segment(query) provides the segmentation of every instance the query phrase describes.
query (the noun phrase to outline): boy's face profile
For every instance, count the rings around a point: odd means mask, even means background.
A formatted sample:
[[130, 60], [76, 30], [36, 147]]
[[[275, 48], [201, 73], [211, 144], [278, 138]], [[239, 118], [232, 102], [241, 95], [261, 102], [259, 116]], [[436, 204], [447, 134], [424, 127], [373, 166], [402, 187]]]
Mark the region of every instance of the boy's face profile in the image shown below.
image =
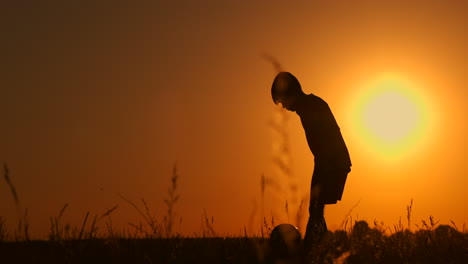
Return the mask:
[[283, 97], [279, 102], [284, 109], [291, 111], [295, 111], [295, 104], [296, 98], [293, 96], [289, 96], [287, 97]]

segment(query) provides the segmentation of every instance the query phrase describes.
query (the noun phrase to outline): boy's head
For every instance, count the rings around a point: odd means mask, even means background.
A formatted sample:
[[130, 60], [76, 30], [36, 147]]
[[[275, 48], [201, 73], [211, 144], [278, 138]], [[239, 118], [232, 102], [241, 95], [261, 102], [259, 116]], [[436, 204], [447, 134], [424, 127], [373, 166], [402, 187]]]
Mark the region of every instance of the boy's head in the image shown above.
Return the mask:
[[272, 85], [271, 92], [272, 98], [275, 104], [281, 103], [284, 108], [291, 111], [295, 111], [295, 107], [298, 97], [304, 94], [301, 88], [299, 81], [291, 73], [287, 72], [279, 72], [275, 78]]

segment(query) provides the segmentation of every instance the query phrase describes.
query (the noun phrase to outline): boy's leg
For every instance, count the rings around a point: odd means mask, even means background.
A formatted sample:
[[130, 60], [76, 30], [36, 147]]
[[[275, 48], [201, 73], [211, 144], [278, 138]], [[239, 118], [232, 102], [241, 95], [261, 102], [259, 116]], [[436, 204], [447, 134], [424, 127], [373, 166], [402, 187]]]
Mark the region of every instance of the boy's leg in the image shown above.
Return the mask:
[[327, 231], [327, 227], [326, 222], [324, 216], [324, 209], [325, 205], [316, 201], [311, 201], [309, 208], [309, 218], [304, 238], [304, 244], [305, 248], [310, 248], [314, 244], [319, 243], [322, 238]]

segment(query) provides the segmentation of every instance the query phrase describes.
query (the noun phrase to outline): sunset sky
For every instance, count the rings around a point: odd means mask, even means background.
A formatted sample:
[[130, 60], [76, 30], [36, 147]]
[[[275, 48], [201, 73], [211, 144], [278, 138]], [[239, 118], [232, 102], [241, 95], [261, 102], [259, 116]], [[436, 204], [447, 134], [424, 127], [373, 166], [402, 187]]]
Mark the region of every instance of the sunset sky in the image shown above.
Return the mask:
[[[128, 223], [143, 220], [118, 194], [137, 202], [144, 197], [157, 219], [162, 219], [173, 166], [177, 163], [181, 200], [176, 204], [177, 220], [176, 231], [186, 235], [199, 234], [204, 210], [220, 235], [239, 235], [247, 227], [252, 234], [261, 224], [261, 174], [277, 183], [265, 189], [264, 216], [279, 223], [288, 221], [285, 211], [287, 178], [276, 174], [272, 148], [277, 140], [269, 124], [275, 121], [275, 107], [269, 93], [276, 70], [261, 54], [270, 54], [299, 79], [305, 92], [320, 96], [329, 104], [341, 129], [353, 162], [341, 203], [326, 207], [326, 218], [330, 229], [338, 228], [350, 210], [352, 219], [383, 222], [391, 227], [401, 219], [406, 226], [406, 207], [413, 198], [412, 227], [431, 216], [447, 225], [452, 219], [460, 229], [468, 220], [468, 138], [468, 86], [468, 5], [461, 1], [282, 1], [150, 1], [137, 4], [98, 4], [93, 1], [57, 1], [54, 5], [35, 0], [28, 4], [1, 4], [2, 38], [1, 44], [2, 74], [0, 81], [0, 162], [7, 164], [22, 207], [28, 208], [33, 236], [46, 237], [51, 217], [57, 215], [65, 203], [70, 203], [63, 220], [79, 226], [86, 213], [101, 214], [117, 204], [119, 208], [111, 215], [114, 227], [131, 230]], [[299, 185], [297, 196], [307, 199], [314, 164], [298, 115], [289, 111], [286, 129], [289, 136], [293, 177]], [[17, 220], [17, 211], [2, 170], [0, 185], [0, 213], [11, 227]], [[290, 202], [290, 219], [296, 214], [297, 204]]]

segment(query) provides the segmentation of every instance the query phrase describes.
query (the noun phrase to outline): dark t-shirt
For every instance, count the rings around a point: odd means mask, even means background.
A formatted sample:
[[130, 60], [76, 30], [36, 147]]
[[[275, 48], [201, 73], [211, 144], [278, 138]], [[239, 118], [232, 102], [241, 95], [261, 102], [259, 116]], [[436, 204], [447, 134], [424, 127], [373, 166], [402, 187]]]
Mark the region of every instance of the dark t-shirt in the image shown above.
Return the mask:
[[312, 94], [310, 94], [305, 96], [297, 103], [296, 112], [300, 117], [306, 136], [309, 147], [315, 159], [315, 167], [342, 169], [347, 169], [352, 166], [348, 150], [341, 134], [340, 129], [327, 103], [322, 99]]
[[315, 164], [311, 187], [311, 205], [315, 199], [320, 203], [325, 204], [334, 204], [341, 200], [348, 172], [350, 172], [351, 162], [348, 150], [341, 134], [340, 129], [327, 103], [317, 96], [312, 94], [302, 97], [298, 102], [296, 108], [296, 112], [300, 117], [310, 149], [315, 159]]

